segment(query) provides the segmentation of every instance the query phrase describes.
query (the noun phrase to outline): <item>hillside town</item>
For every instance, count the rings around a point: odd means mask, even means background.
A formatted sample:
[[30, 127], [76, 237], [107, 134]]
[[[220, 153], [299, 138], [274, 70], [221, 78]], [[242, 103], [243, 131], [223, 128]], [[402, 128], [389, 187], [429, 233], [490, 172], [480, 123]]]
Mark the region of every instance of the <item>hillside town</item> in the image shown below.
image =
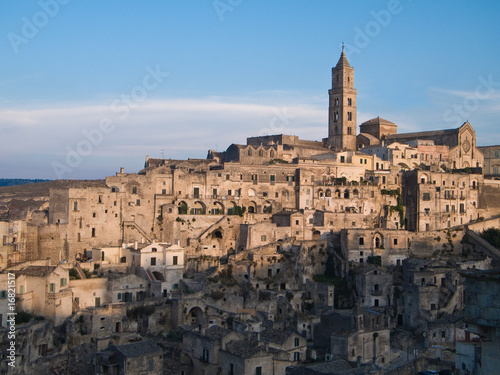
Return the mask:
[[309, 375], [322, 374], [415, 374], [424, 370], [447, 371], [451, 374], [494, 374], [500, 366], [500, 251], [484, 238], [485, 231], [500, 228], [500, 146], [477, 146], [475, 129], [467, 120], [459, 128], [398, 134], [398, 125], [379, 116], [358, 125], [354, 69], [343, 52], [332, 70], [326, 139], [306, 140], [283, 134], [249, 137], [245, 144], [231, 144], [224, 152], [208, 150], [206, 159], [173, 160], [146, 157], [143, 169], [137, 172], [117, 168], [116, 174], [101, 180], [60, 180], [0, 188], [0, 279], [1, 373], [21, 374]]

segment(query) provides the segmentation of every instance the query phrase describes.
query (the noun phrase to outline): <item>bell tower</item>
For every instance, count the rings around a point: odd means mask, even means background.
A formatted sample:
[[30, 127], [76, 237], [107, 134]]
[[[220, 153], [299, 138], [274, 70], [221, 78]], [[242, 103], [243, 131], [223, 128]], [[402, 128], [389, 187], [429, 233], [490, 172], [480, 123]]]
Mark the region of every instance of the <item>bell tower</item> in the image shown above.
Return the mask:
[[337, 150], [356, 150], [356, 130], [357, 118], [356, 99], [357, 91], [354, 87], [354, 68], [351, 67], [345, 55], [343, 46], [340, 58], [336, 66], [332, 70], [332, 89], [329, 90], [329, 132], [327, 140], [327, 145]]

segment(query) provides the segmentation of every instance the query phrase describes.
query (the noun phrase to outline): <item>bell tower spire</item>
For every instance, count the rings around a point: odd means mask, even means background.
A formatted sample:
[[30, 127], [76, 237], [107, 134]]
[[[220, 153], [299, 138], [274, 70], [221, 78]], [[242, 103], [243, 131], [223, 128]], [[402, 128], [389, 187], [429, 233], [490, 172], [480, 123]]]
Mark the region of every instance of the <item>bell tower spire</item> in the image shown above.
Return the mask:
[[329, 90], [329, 132], [327, 140], [327, 145], [338, 150], [356, 150], [356, 130], [357, 118], [356, 99], [357, 91], [354, 87], [354, 68], [350, 66], [345, 54], [343, 43], [341, 56], [336, 65], [332, 70], [332, 89]]

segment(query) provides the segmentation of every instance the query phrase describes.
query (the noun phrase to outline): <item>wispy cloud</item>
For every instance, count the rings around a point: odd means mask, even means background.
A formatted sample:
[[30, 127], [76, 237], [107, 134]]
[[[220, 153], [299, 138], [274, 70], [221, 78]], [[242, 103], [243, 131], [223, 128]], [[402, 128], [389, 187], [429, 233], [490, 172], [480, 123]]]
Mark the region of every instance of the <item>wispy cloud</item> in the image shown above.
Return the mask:
[[[286, 122], [278, 128], [287, 134], [296, 134], [307, 139], [320, 139], [326, 136], [327, 130], [325, 103], [318, 104], [317, 98], [300, 98], [293, 95], [288, 99], [284, 93], [273, 93], [266, 98], [263, 94], [253, 98], [224, 97], [193, 99], [148, 99], [131, 111], [121, 122], [111, 106], [97, 103], [39, 105], [35, 108], [26, 107], [0, 108], [0, 129], [4, 134], [4, 144], [0, 151], [0, 156], [6, 160], [29, 150], [38, 156], [36, 162], [43, 176], [50, 175], [50, 164], [60, 159], [65, 155], [67, 147], [75, 148], [82, 137], [82, 131], [96, 128], [103, 118], [114, 119], [116, 128], [112, 133], [106, 135], [102, 143], [93, 149], [88, 161], [100, 158], [98, 168], [105, 166], [114, 170], [119, 166], [107, 164], [116, 162], [115, 157], [129, 158], [135, 154], [143, 161], [145, 156], [174, 158], [205, 157], [208, 148], [223, 150], [233, 143], [244, 143], [247, 137], [256, 135], [272, 127], [282, 112], [286, 115]], [[70, 178], [90, 177], [79, 174], [83, 171], [83, 165], [81, 171], [76, 167]], [[0, 166], [0, 174], [5, 173]]]

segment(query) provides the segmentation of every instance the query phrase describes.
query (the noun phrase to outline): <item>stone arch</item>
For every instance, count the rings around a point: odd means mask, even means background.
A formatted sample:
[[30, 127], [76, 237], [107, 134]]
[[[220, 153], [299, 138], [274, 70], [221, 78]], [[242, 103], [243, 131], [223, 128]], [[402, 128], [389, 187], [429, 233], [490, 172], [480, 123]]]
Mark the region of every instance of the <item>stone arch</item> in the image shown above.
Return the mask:
[[111, 188], [111, 192], [120, 192], [120, 189], [116, 186], [112, 186]]
[[341, 193], [339, 189], [336, 189], [335, 192], [335, 198], [339, 198], [341, 197]]
[[212, 208], [210, 211], [210, 214], [217, 215], [223, 215], [225, 211], [224, 206], [221, 202], [215, 201]]
[[382, 234], [378, 232], [376, 232], [373, 238], [373, 247], [376, 248], [383, 248], [384, 246], [384, 238]]
[[313, 230], [312, 239], [315, 240], [320, 240], [321, 235], [320, 231], [316, 230], [314, 232]]
[[186, 202], [184, 201], [180, 201], [178, 205], [178, 213], [181, 214], [187, 214], [189, 210], [189, 208]]
[[319, 189], [318, 192], [318, 197], [322, 198], [323, 196], [324, 198], [324, 193], [322, 189]]
[[325, 193], [325, 197], [331, 197], [332, 194], [330, 189], [327, 189]]
[[257, 195], [255, 190], [251, 188], [248, 191], [248, 197], [253, 197]]
[[425, 184], [428, 183], [429, 179], [428, 175], [424, 173], [420, 175], [420, 179], [419, 183], [421, 184]]
[[165, 282], [166, 281], [163, 274], [161, 272], [156, 271], [152, 272], [152, 273], [155, 279], [161, 282]]
[[275, 153], [274, 150], [271, 150], [270, 153], [270, 157], [273, 158], [275, 157]]
[[201, 308], [197, 306], [191, 308], [188, 313], [186, 318], [187, 322], [186, 323], [194, 327], [204, 326], [203, 325], [204, 321], [204, 317], [203, 312]]
[[248, 207], [248, 213], [257, 213], [257, 205], [255, 201], [250, 201]]
[[354, 189], [352, 194], [353, 196], [353, 198], [358, 198], [359, 196], [359, 191], [356, 189]]
[[350, 197], [350, 193], [348, 189], [347, 188], [344, 192], [344, 197], [345, 199], [349, 199]]
[[190, 214], [200, 215], [201, 214], [205, 214], [206, 212], [206, 206], [203, 202], [199, 201], [196, 201], [190, 211]]
[[404, 170], [408, 170], [411, 168], [405, 163], [401, 162], [397, 164]]
[[272, 213], [272, 203], [269, 201], [265, 201], [263, 207], [263, 213]]

